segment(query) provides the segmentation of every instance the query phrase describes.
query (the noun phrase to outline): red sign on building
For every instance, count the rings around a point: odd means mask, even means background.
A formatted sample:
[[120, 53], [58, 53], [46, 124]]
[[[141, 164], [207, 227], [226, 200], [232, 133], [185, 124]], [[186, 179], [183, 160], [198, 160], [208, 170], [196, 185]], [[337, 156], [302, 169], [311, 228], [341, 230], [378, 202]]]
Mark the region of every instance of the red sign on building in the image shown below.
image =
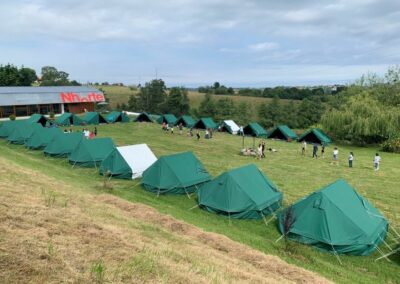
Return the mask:
[[92, 102], [101, 102], [105, 101], [105, 98], [103, 94], [90, 93], [86, 96], [81, 96], [76, 93], [70, 92], [66, 93], [62, 92], [60, 93], [61, 101], [64, 103], [73, 103]]

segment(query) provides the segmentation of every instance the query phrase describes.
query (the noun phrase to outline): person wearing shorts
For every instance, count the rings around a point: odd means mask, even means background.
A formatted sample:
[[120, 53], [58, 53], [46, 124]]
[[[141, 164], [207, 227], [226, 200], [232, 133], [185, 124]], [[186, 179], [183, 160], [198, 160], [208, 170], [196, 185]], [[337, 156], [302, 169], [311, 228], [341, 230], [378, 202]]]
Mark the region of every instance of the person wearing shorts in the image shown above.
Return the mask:
[[338, 163], [338, 159], [339, 151], [337, 147], [335, 147], [333, 151], [333, 163], [337, 165], [338, 165], [339, 161]]

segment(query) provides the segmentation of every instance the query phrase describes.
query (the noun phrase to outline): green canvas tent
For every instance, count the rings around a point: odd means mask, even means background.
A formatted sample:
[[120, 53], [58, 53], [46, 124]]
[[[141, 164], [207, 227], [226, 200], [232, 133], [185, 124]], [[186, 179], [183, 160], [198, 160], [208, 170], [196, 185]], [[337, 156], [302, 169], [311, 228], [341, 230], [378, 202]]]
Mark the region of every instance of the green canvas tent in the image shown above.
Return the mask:
[[136, 145], [132, 145], [117, 147], [103, 160], [100, 166], [100, 174], [103, 175], [107, 172], [111, 177], [129, 179], [133, 179], [141, 177], [143, 172], [155, 162], [157, 158], [146, 144], [138, 144]]
[[63, 113], [63, 114], [59, 116], [55, 119], [55, 123], [60, 126], [69, 126], [73, 125], [77, 126], [82, 124], [82, 119], [77, 116], [77, 115], [70, 113]]
[[159, 194], [188, 194], [197, 190], [199, 186], [205, 182], [209, 181], [211, 177], [205, 168], [192, 152], [185, 152], [161, 157], [143, 173], [142, 184], [147, 191]]
[[300, 136], [298, 140], [300, 142], [305, 141], [309, 143], [317, 143], [322, 145], [326, 145], [331, 143], [332, 142], [330, 138], [320, 129], [316, 128], [314, 128], [307, 131]]
[[255, 137], [266, 137], [267, 135], [267, 133], [263, 127], [257, 123], [254, 122], [249, 124], [243, 128], [243, 131], [244, 135], [247, 135]]
[[61, 132], [59, 128], [51, 127], [52, 128], [45, 127], [43, 128], [35, 128], [32, 134], [25, 142], [25, 146], [29, 149], [35, 150], [38, 149], [42, 149], [47, 146], [54, 137], [56, 135]]
[[153, 121], [157, 121], [160, 117], [160, 115], [153, 114], [149, 114], [149, 115], [152, 120]]
[[197, 193], [198, 197], [198, 202], [200, 207], [211, 212], [234, 218], [243, 219], [259, 219], [272, 213], [280, 207], [282, 199], [282, 193], [278, 191], [276, 187], [253, 163], [252, 164], [231, 170], [222, 174], [208, 183], [201, 186]]
[[104, 123], [107, 123], [106, 119], [100, 114], [97, 112], [87, 112], [83, 115], [82, 119], [83, 123], [89, 125], [96, 125]]
[[69, 162], [74, 166], [87, 167], [95, 167], [99, 166], [104, 159], [116, 148], [111, 138], [96, 138], [94, 139], [82, 139], [78, 145], [76, 146], [68, 157]]
[[140, 113], [137, 117], [136, 116], [135, 122], [153, 122], [153, 120], [149, 114], [145, 112]]
[[309, 195], [278, 214], [278, 222], [280, 231], [289, 238], [302, 243], [311, 245], [319, 249], [339, 254], [360, 255], [370, 255], [384, 239], [388, 229], [388, 223], [378, 210], [371, 205], [368, 201], [361, 196], [343, 179], [340, 179], [335, 182]]
[[165, 114], [161, 116], [157, 119], [157, 122], [161, 124], [164, 123], [169, 124], [167, 125], [174, 126], [176, 124], [177, 120], [177, 118], [172, 114]]
[[9, 121], [4, 121], [0, 126], [0, 138], [7, 138], [18, 124], [25, 124], [26, 122], [26, 120], [7, 120]]
[[31, 115], [29, 119], [26, 120], [30, 123], [40, 123], [43, 127], [47, 125], [46, 124], [48, 120], [44, 115], [38, 114], [35, 114]]
[[298, 136], [294, 133], [292, 129], [291, 129], [286, 125], [279, 125], [268, 132], [267, 137], [267, 138], [283, 140], [290, 141], [299, 139], [298, 138]]
[[106, 118], [107, 122], [111, 123], [120, 122], [129, 122], [129, 117], [123, 112], [115, 111], [113, 111], [107, 115]]
[[45, 155], [56, 157], [67, 157], [80, 142], [84, 137], [82, 132], [65, 133], [59, 132], [55, 134], [53, 138], [44, 149], [43, 151]]
[[215, 129], [219, 126], [213, 121], [213, 119], [209, 117], [207, 118], [202, 118], [197, 121], [194, 126], [194, 128], [201, 129]]
[[192, 128], [195, 124], [196, 122], [192, 117], [187, 115], [184, 115], [182, 116], [178, 119], [176, 124], [178, 125], [182, 123], [183, 126], [188, 128]]
[[24, 144], [27, 140], [33, 133], [36, 128], [43, 128], [41, 124], [39, 123], [30, 123], [26, 121], [23, 123], [16, 124], [10, 135], [6, 138], [8, 142], [12, 143], [13, 144]]

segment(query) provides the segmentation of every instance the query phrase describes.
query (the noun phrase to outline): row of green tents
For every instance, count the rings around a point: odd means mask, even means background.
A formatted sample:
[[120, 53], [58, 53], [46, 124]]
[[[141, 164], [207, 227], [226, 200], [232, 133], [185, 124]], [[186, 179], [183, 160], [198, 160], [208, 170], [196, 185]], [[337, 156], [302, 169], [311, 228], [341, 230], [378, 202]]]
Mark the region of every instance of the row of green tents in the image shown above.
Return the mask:
[[142, 184], [145, 189], [156, 194], [189, 194], [196, 192], [199, 207], [210, 212], [231, 218], [244, 219], [260, 219], [272, 214], [276, 215], [279, 229], [283, 236], [302, 243], [314, 246], [319, 249], [337, 254], [362, 255], [369, 255], [382, 243], [386, 236], [388, 229], [388, 223], [381, 213], [344, 180], [340, 179], [307, 196], [288, 207], [279, 211], [281, 207], [283, 195], [271, 181], [253, 164], [248, 165], [225, 172], [213, 179], [203, 165], [192, 152], [185, 152], [161, 157], [143, 173]]
[[[289, 141], [298, 141], [300, 142], [305, 141], [309, 143], [316, 143], [326, 145], [331, 143], [329, 136], [320, 129], [316, 128], [311, 129], [303, 133], [300, 137], [291, 129], [286, 125], [280, 125], [267, 132], [260, 124], [253, 122], [243, 127], [242, 131], [243, 131], [242, 135], [264, 138], [268, 138]], [[171, 126], [183, 124], [183, 127], [201, 129], [218, 129], [221, 131], [225, 131], [231, 134], [240, 134], [240, 128], [233, 120], [225, 120], [218, 124], [211, 117], [201, 118], [197, 120], [188, 115], [184, 115], [179, 118], [172, 114], [165, 114], [160, 116], [156, 116], [143, 112], [138, 115], [134, 121], [139, 122], [152, 122], [165, 123]]]
[[123, 112], [113, 111], [108, 114], [104, 116], [97, 112], [86, 112], [83, 116], [79, 116], [75, 114], [69, 113], [64, 113], [55, 119], [55, 123], [60, 126], [67, 126], [76, 125], [74, 126], [83, 125], [96, 125], [104, 123], [127, 122], [129, 122], [129, 117]]

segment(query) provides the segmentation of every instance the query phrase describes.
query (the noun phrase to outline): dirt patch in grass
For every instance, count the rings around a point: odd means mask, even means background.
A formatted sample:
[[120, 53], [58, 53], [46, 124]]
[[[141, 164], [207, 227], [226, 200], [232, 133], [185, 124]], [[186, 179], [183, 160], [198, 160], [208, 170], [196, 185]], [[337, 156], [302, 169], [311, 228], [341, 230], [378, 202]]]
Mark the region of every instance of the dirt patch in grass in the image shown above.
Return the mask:
[[193, 226], [161, 214], [153, 208], [140, 204], [133, 204], [113, 196], [105, 194], [97, 195], [91, 194], [49, 177], [36, 171], [18, 166], [10, 161], [0, 157], [0, 279], [5, 283], [106, 283], [153, 283], [157, 282], [184, 283], [236, 282], [261, 283], [328, 283], [325, 279], [315, 274], [288, 264], [276, 257], [267, 255], [235, 242], [224, 236], [205, 232]]

